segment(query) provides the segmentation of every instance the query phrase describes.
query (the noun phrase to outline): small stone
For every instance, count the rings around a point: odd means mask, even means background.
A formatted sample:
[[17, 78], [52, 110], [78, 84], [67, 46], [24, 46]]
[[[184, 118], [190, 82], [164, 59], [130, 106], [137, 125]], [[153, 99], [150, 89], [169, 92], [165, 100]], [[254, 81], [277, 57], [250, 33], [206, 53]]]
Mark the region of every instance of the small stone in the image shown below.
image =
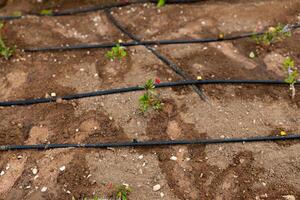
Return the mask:
[[250, 52], [249, 57], [251, 58], [255, 58], [255, 53], [254, 52]]
[[171, 155], [170, 160], [176, 161], [177, 159], [177, 157], [176, 156], [172, 156]]
[[38, 173], [38, 169], [37, 168], [33, 168], [32, 171], [33, 175], [36, 175]]
[[285, 195], [281, 197], [285, 198], [283, 199], [290, 200], [296, 200], [295, 196], [293, 195]]
[[49, 95], [52, 97], [56, 97], [56, 93], [53, 92]]
[[63, 103], [63, 99], [61, 98], [57, 98], [56, 101], [58, 103]]
[[160, 194], [161, 198], [165, 197], [164, 196], [164, 193], [162, 191]]
[[161, 188], [160, 184], [156, 184], [158, 185], [153, 186], [153, 191], [159, 191]]
[[48, 188], [46, 187], [42, 187], [41, 192], [46, 192]]
[[2, 176], [6, 173], [4, 171], [1, 171], [0, 176]]
[[63, 171], [67, 168], [65, 166], [61, 166], [59, 169], [61, 171]]
[[110, 115], [109, 120], [113, 120], [113, 116], [112, 118]]
[[141, 160], [142, 158], [143, 160], [143, 155], [141, 155], [137, 158]]

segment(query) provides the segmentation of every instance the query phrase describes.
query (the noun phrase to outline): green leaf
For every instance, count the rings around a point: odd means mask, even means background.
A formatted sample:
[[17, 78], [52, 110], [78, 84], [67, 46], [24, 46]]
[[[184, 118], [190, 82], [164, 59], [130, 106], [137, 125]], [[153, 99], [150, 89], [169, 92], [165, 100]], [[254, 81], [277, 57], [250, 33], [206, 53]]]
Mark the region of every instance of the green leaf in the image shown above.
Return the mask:
[[53, 11], [49, 9], [44, 9], [40, 11], [40, 14], [43, 15], [47, 15], [48, 16], [53, 15]]
[[291, 68], [293, 69], [295, 65], [294, 64], [294, 60], [293, 60], [289, 57], [288, 57], [284, 60], [283, 64], [286, 69]]
[[165, 4], [165, 0], [158, 0], [157, 7], [163, 7]]
[[18, 17], [22, 16], [22, 12], [20, 11], [14, 11], [12, 14], [12, 16]]
[[117, 59], [115, 58], [121, 59], [127, 56], [127, 53], [124, 47], [120, 46], [120, 44], [118, 43], [113, 47], [112, 47], [111, 51], [108, 51], [106, 55], [107, 55], [107, 57], [113, 60]]

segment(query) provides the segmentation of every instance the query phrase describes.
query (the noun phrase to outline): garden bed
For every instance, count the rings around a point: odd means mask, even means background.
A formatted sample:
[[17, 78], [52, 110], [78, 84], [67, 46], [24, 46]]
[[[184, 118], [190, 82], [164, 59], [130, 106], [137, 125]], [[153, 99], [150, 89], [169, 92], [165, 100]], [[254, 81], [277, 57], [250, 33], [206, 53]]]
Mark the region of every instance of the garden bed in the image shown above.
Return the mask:
[[[127, 183], [133, 190], [128, 199], [285, 199], [285, 195], [293, 195], [296, 199], [300, 198], [300, 141], [181, 146], [157, 148], [99, 149], [59, 149], [43, 151], [22, 151], [0, 152], [0, 172], [5, 172], [0, 178], [0, 199], [66, 199], [114, 195], [116, 185]], [[207, 85], [201, 87], [209, 101], [203, 101], [189, 86], [158, 89], [164, 104], [160, 112], [151, 111], [144, 115], [140, 114], [138, 100], [142, 92], [134, 92], [52, 103], [0, 108], [0, 144], [79, 143], [95, 143], [140, 140], [167, 140], [236, 137], [246, 137], [276, 135], [283, 131], [290, 133], [300, 133], [300, 96], [297, 89], [295, 99], [291, 99], [288, 85], [276, 86], [249, 85]], [[127, 47], [128, 56], [120, 61], [111, 62], [105, 55], [108, 49], [97, 49], [59, 52], [23, 52], [19, 49], [30, 47], [57, 46], [63, 44], [114, 42], [119, 39], [131, 41], [109, 21], [102, 10], [78, 15], [55, 17], [28, 16], [22, 19], [7, 22], [4, 38], [10, 44], [19, 45], [16, 54], [9, 60], [0, 59], [0, 91], [1, 101], [44, 97], [53, 93], [59, 96], [76, 93], [145, 84], [145, 80], [158, 78], [164, 82], [182, 79], [143, 46]], [[136, 4], [125, 7], [112, 9], [112, 15], [132, 33], [145, 40], [216, 37], [221, 33], [225, 35], [251, 32], [261, 28], [265, 29], [278, 23], [300, 23], [300, 4], [297, 0], [279, 1], [240, 1], [209, 1], [186, 5], [168, 5], [159, 9], [153, 4]], [[175, 63], [193, 80], [200, 76], [204, 79], [285, 79], [281, 61], [287, 56], [292, 57], [298, 67], [300, 62], [300, 32], [297, 28], [290, 38], [263, 49], [250, 38], [224, 42], [201, 44], [172, 45], [155, 47], [160, 53]], [[27, 11], [41, 9], [43, 5], [27, 4], [23, 1], [17, 5]], [[9, 14], [16, 9], [12, 3], [3, 8], [3, 14]], [[60, 9], [83, 5], [78, 3], [61, 4]], [[248, 57], [251, 51], [260, 53], [254, 59]], [[153, 191], [153, 186], [159, 184], [162, 188], [158, 191]], [[33, 174], [35, 167], [39, 172]], [[171, 160], [172, 155], [178, 160]]]

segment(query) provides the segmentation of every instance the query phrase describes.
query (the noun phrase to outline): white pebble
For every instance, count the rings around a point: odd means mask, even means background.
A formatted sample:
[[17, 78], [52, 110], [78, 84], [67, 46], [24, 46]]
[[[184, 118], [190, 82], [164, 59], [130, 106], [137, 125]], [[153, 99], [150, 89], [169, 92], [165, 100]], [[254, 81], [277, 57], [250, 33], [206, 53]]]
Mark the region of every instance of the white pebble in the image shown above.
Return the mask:
[[177, 157], [175, 156], [173, 156], [169, 159], [175, 161], [177, 160]]
[[153, 187], [153, 191], [157, 191], [161, 189], [161, 188], [160, 184], [155, 185]]
[[48, 188], [46, 187], [42, 187], [41, 192], [46, 192]]
[[38, 169], [37, 168], [33, 168], [32, 171], [33, 175], [36, 175], [38, 173]]
[[63, 171], [67, 168], [65, 166], [61, 166], [59, 169], [61, 171]]
[[290, 200], [296, 200], [295, 196], [293, 195], [285, 195], [281, 197], [285, 198], [283, 199]]

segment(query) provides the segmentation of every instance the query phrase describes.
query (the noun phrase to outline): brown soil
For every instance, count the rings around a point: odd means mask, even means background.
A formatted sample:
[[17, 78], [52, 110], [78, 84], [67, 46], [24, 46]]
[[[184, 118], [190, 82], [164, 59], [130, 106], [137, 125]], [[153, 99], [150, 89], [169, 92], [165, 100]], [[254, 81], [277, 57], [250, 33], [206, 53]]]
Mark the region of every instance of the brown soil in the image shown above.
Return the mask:
[[[114, 199], [117, 185], [128, 184], [133, 190], [128, 199], [173, 199], [220, 199], [287, 199], [286, 195], [293, 195], [296, 199], [300, 199], [300, 141], [194, 146], [181, 146], [158, 148], [116, 149], [61, 149], [45, 151], [25, 151], [1, 152], [0, 159], [0, 199], [78, 199], [98, 197]], [[205, 103], [188, 87], [159, 89], [164, 105], [160, 112], [151, 111], [143, 116], [138, 109], [138, 98], [142, 92], [137, 92], [22, 107], [0, 108], [0, 144], [73, 143], [95, 143], [116, 141], [207, 138], [240, 137], [275, 135], [283, 130], [289, 133], [300, 133], [300, 94], [292, 100], [287, 86], [206, 85], [202, 87], [209, 100]], [[106, 50], [91, 50], [60, 52], [24, 53], [20, 48], [56, 45], [115, 41], [119, 39], [130, 41], [108, 21], [102, 10], [73, 16], [53, 17], [42, 17], [28, 16], [23, 19], [7, 22], [3, 36], [9, 45], [18, 45], [18, 50], [10, 60], [0, 59], [0, 101], [42, 97], [54, 92], [59, 96], [79, 92], [85, 92], [101, 89], [140, 85], [150, 78], [159, 78], [163, 81], [180, 80], [177, 75], [143, 47], [128, 47], [128, 57], [121, 61], [111, 62], [105, 56]], [[226, 35], [262, 29], [278, 23], [300, 23], [300, 4], [298, 0], [272, 1], [263, 0], [257, 1], [236, 0], [232, 1], [206, 1], [188, 5], [168, 5], [159, 9], [152, 4], [138, 4], [112, 10], [113, 15], [130, 31], [145, 39], [164, 39], [214, 37], [221, 33]], [[290, 38], [267, 47], [258, 46], [250, 38], [220, 43], [160, 46], [156, 49], [177, 64], [193, 79], [200, 75], [204, 79], [281, 79], [285, 76], [281, 66], [283, 58], [290, 55], [299, 67], [300, 59], [300, 33], [297, 29]], [[51, 8], [64, 9], [80, 6], [87, 6], [104, 1], [37, 1], [9, 1], [0, 11], [3, 16], [19, 10], [25, 12]], [[258, 53], [254, 59], [248, 58], [251, 51]], [[155, 184], [161, 185], [160, 191], [152, 191]], [[170, 160], [173, 155], [178, 160]]]

